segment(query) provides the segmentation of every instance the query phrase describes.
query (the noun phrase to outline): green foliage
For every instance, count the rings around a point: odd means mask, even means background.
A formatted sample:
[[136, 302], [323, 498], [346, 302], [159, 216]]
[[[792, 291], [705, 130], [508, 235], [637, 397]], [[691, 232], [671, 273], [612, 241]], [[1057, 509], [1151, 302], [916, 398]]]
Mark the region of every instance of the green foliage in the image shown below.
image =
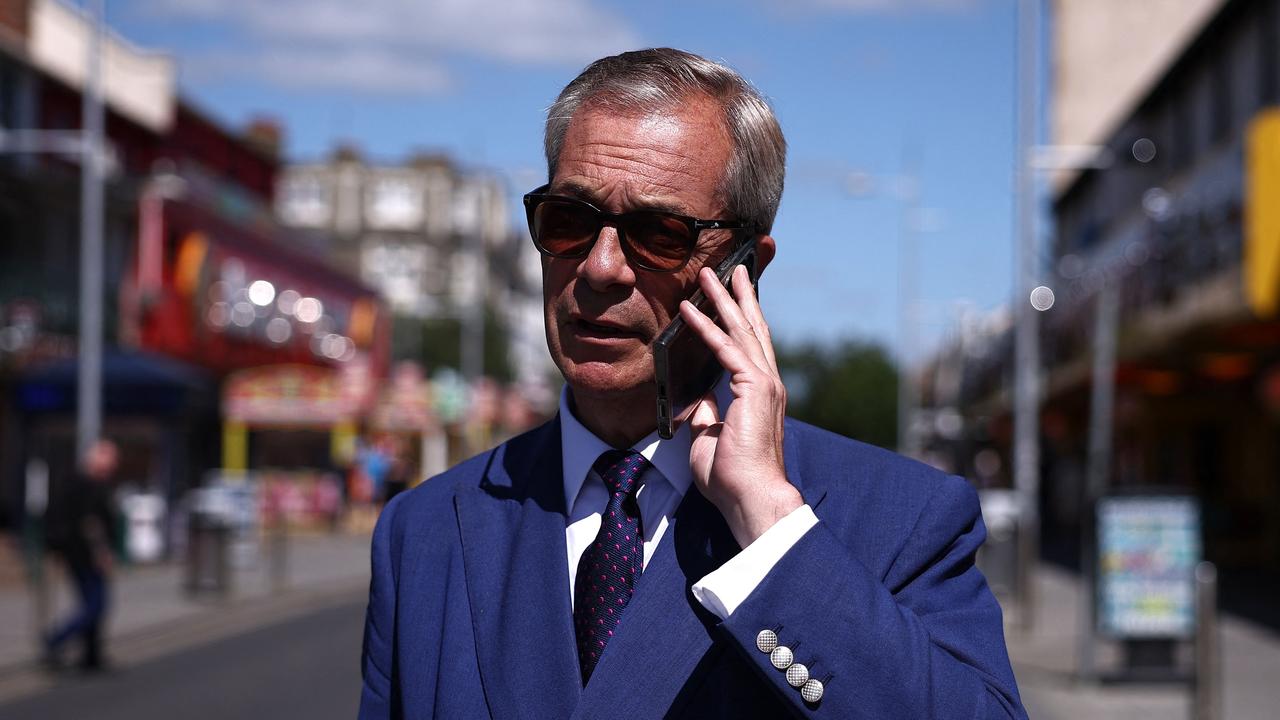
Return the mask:
[[[462, 322], [458, 319], [449, 317], [421, 320], [397, 317], [395, 321], [393, 339], [393, 356], [397, 359], [411, 359], [422, 363], [429, 373], [441, 367], [448, 367], [461, 371]], [[486, 307], [484, 325], [484, 374], [501, 382], [510, 382], [515, 376], [510, 362], [508, 334], [503, 322], [491, 308]]]
[[897, 428], [897, 370], [886, 351], [876, 344], [855, 341], [843, 341], [835, 345], [825, 346], [809, 343], [790, 347], [779, 345], [777, 349], [779, 367], [788, 390], [788, 415], [837, 433], [883, 447], [895, 447]]

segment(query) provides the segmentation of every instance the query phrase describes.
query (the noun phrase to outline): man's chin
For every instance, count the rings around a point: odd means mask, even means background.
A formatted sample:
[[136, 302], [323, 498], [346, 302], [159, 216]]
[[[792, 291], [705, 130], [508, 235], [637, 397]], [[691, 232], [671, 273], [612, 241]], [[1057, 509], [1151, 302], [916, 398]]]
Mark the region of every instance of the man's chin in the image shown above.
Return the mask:
[[652, 375], [651, 364], [646, 372], [631, 372], [632, 368], [618, 366], [621, 364], [597, 361], [576, 362], [566, 359], [562, 372], [567, 383], [574, 393], [576, 398], [611, 399], [625, 399], [647, 394], [651, 396], [657, 391]]

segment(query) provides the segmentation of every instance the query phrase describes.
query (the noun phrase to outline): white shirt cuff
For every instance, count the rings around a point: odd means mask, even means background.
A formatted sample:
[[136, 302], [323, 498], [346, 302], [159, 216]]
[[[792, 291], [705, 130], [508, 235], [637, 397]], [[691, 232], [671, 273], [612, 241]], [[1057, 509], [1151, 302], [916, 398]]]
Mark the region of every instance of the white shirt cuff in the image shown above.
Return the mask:
[[735, 556], [693, 585], [691, 589], [694, 596], [705, 608], [723, 620], [727, 619], [763, 580], [776, 564], [818, 521], [811, 507], [806, 504], [788, 514]]

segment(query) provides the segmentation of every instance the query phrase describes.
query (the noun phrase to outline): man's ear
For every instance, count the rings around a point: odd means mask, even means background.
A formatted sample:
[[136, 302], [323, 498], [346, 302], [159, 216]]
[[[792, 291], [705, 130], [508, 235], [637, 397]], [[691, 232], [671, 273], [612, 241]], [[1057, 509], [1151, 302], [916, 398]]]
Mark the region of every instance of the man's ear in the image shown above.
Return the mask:
[[776, 254], [776, 244], [772, 236], [767, 234], [758, 236], [757, 241], [757, 275], [761, 275]]

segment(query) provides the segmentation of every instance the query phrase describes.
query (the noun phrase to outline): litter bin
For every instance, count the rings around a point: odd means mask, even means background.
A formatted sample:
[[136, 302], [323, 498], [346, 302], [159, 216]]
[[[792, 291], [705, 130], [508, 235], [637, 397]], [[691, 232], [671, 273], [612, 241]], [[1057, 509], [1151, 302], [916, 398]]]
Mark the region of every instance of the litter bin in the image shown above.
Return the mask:
[[221, 595], [229, 594], [231, 587], [230, 543], [232, 530], [229, 516], [222, 504], [218, 493], [203, 488], [195, 491], [192, 499], [188, 524], [187, 558], [185, 584], [188, 594], [215, 593]]

